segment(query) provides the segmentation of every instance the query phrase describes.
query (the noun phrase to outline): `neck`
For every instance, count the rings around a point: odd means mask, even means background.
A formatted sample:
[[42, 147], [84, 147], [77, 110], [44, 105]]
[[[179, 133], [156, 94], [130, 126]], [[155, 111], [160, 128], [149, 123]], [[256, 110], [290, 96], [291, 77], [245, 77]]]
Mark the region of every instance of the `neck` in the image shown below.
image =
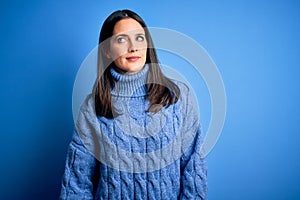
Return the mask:
[[123, 73], [119, 71], [112, 67], [110, 70], [112, 76], [115, 82], [115, 86], [112, 88], [111, 93], [113, 96], [132, 97], [144, 96], [147, 94], [147, 90], [146, 85], [149, 66], [146, 64], [142, 70], [138, 72], [133, 74]]

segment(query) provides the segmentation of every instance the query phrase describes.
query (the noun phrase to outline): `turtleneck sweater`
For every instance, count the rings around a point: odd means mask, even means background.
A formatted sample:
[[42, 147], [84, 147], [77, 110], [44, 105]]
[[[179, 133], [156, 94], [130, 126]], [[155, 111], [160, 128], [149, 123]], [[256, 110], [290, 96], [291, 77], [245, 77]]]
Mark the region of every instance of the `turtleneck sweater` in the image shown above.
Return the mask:
[[137, 73], [133, 74], [122, 74], [118, 72], [114, 67], [110, 68], [110, 72], [113, 78], [116, 83], [116, 85], [111, 91], [111, 95], [117, 97], [145, 97], [147, 93], [146, 85], [145, 85], [147, 81], [147, 74], [149, 69], [149, 65], [145, 65], [143, 69]]
[[205, 160], [201, 155], [201, 132], [198, 113], [189, 88], [181, 82], [173, 81], [180, 88], [181, 95], [179, 101], [167, 107], [163, 107], [158, 113], [150, 113], [145, 111], [149, 108], [149, 102], [146, 98], [147, 92], [146, 84], [149, 66], [145, 65], [141, 71], [135, 74], [121, 74], [112, 67], [110, 71], [115, 83], [111, 89], [112, 105], [117, 114], [111, 119], [96, 115], [94, 107], [94, 96], [89, 94], [80, 109], [72, 140], [69, 145], [63, 178], [60, 199], [206, 199], [207, 189], [207, 171]]

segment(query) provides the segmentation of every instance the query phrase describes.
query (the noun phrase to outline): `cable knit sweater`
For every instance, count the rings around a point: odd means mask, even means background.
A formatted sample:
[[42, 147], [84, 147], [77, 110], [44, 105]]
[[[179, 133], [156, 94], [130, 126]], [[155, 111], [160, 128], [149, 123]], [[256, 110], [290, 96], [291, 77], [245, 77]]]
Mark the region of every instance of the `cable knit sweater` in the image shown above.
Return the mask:
[[195, 103], [188, 87], [180, 82], [174, 81], [180, 89], [181, 96], [178, 102], [168, 107], [163, 107], [156, 115], [145, 111], [149, 106], [149, 102], [145, 99], [147, 91], [145, 84], [147, 79], [148, 65], [145, 65], [144, 69], [137, 74], [129, 75], [118, 74], [112, 67], [110, 72], [117, 83], [111, 91], [113, 106], [118, 114], [112, 119], [96, 116], [94, 108], [94, 99], [92, 95], [88, 96], [80, 109], [73, 137], [68, 149], [65, 170], [62, 181], [60, 199], [181, 199], [206, 199], [207, 189], [207, 171], [205, 161], [200, 155], [201, 137], [199, 118]]

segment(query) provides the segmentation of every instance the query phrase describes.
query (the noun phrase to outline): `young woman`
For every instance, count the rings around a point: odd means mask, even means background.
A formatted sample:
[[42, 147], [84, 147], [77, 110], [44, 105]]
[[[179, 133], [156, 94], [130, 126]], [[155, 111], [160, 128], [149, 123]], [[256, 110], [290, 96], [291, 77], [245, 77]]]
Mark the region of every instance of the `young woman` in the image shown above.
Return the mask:
[[200, 124], [196, 106], [190, 91], [186, 85], [178, 81], [168, 79], [161, 71], [156, 53], [150, 33], [141, 17], [129, 10], [121, 10], [113, 13], [104, 21], [100, 34], [98, 53], [98, 73], [92, 94], [87, 97], [79, 112], [75, 130], [68, 151], [60, 199], [206, 199], [207, 189], [207, 171], [204, 158], [200, 154], [201, 147]]

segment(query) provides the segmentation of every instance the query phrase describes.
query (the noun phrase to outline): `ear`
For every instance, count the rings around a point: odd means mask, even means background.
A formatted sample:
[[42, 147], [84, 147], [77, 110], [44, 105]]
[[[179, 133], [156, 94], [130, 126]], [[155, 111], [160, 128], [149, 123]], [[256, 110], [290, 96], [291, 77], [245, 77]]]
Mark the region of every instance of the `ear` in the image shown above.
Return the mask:
[[104, 54], [106, 58], [111, 59], [111, 57], [109, 47], [105, 46], [101, 46], [101, 50], [103, 54]]

